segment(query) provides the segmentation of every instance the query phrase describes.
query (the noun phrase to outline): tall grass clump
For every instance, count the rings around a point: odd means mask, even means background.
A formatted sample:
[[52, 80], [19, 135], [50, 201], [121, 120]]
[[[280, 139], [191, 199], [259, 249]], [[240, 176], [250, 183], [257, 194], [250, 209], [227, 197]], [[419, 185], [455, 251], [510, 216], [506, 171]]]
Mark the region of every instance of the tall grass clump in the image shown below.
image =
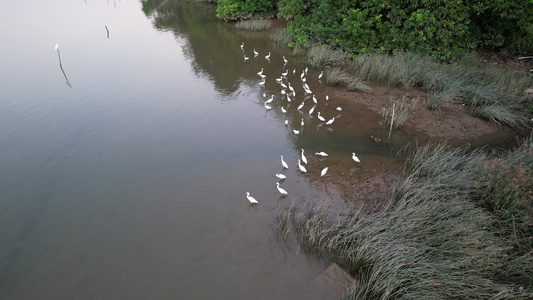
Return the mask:
[[495, 121], [503, 125], [515, 128], [526, 126], [531, 123], [529, 119], [533, 113], [533, 96], [525, 93], [526, 89], [533, 87], [533, 79], [519, 71], [487, 63], [475, 55], [467, 55], [459, 63], [447, 65], [435, 62], [431, 58], [409, 53], [400, 53], [393, 55], [359, 55], [350, 65], [350, 69], [357, 77], [404, 88], [421, 87], [428, 93], [428, 109], [437, 109], [452, 103], [462, 103], [469, 106], [472, 115]]
[[463, 74], [468, 74], [468, 77], [472, 82], [485, 85], [492, 85], [505, 92], [511, 95], [522, 95], [526, 89], [532, 87], [533, 80], [527, 76], [524, 76], [524, 72], [514, 69], [508, 68], [485, 62], [480, 56], [474, 53], [469, 53], [462, 58], [457, 64], [446, 65], [446, 69], [449, 73], [453, 73], [458, 75]]
[[462, 93], [461, 86], [459, 81], [456, 81], [444, 87], [440, 92], [429, 92], [428, 95], [427, 108], [431, 110], [437, 110], [445, 106], [449, 105], [453, 103], [458, 99], [459, 99]]
[[335, 68], [331, 68], [326, 71], [326, 84], [329, 86], [337, 86], [343, 84], [347, 84], [351, 81], [351, 76], [345, 71], [338, 67], [333, 67]]
[[[420, 100], [419, 98], [414, 99], [408, 102], [406, 97], [402, 97], [393, 102], [395, 106], [391, 105], [391, 107], [382, 109], [381, 113], [381, 123], [383, 127], [389, 127], [392, 121], [392, 128], [395, 130], [399, 130], [403, 125], [407, 121], [411, 118], [419, 104]], [[394, 120], [392, 119], [393, 115], [393, 108], [394, 110]]]
[[325, 45], [316, 45], [311, 47], [308, 51], [306, 56], [306, 60], [308, 65], [314, 68], [318, 68], [326, 66], [332, 66], [339, 65], [345, 62], [348, 56], [342, 51], [338, 50], [334, 50], [329, 47]]
[[241, 30], [254, 31], [258, 31], [267, 30], [271, 28], [271, 22], [268, 20], [262, 19], [259, 19], [255, 20], [246, 20], [238, 21], [235, 26], [236, 26], [236, 29]]
[[288, 34], [283, 31], [278, 31], [276, 32], [271, 34], [270, 39], [275, 43], [279, 45], [286, 46], [288, 46], [293, 40], [293, 38]]
[[[330, 213], [323, 204], [300, 208], [291, 204], [290, 214], [279, 213], [291, 226], [281, 238], [286, 240], [291, 234], [296, 237], [304, 251], [326, 257], [339, 263], [356, 278], [357, 283], [349, 295], [350, 299], [530, 299], [533, 295], [533, 280], [530, 276], [533, 263], [530, 248], [519, 252], [494, 230], [495, 215], [472, 198], [489, 199], [496, 182], [484, 183], [488, 176], [498, 176], [489, 158], [480, 150], [474, 151], [464, 148], [456, 149], [431, 143], [409, 153], [404, 175], [391, 190], [391, 197], [382, 210], [371, 214], [363, 212]], [[522, 166], [533, 158], [530, 146], [502, 159], [517, 167]], [[513, 228], [511, 217], [503, 217], [510, 222], [500, 224], [512, 239], [515, 227], [523, 229], [532, 224], [523, 211], [524, 223], [519, 224], [515, 215]], [[511, 191], [531, 192], [531, 180], [525, 170], [519, 185], [524, 185]], [[496, 206], [501, 210], [514, 206], [506, 204]], [[528, 240], [520, 240], [521, 245], [530, 245]], [[532, 208], [531, 202], [526, 202], [527, 210]], [[513, 203], [525, 201], [514, 198]], [[502, 198], [494, 193], [497, 200]]]
[[[501, 235], [505, 238], [522, 254], [532, 254], [533, 248], [533, 141], [525, 143], [515, 151], [506, 154], [501, 157], [497, 157], [484, 161], [477, 170], [476, 178], [477, 195], [483, 206], [497, 218], [498, 222], [494, 223]], [[533, 263], [531, 267], [530, 279], [533, 280]]]
[[372, 92], [372, 88], [360, 78], [356, 77], [355, 77], [351, 79], [347, 86], [347, 91], [352, 92], [359, 91], [367, 93], [371, 93]]
[[357, 76], [364, 79], [373, 80], [381, 83], [385, 83], [390, 86], [396, 86], [405, 88], [409, 88], [417, 85], [417, 76], [416, 76], [421, 69], [429, 64], [433, 64], [429, 58], [425, 58], [421, 56], [407, 53], [401, 53], [393, 56], [387, 55], [371, 55], [367, 54], [358, 56], [351, 64], [350, 68], [354, 73]]
[[491, 105], [474, 107], [471, 108], [471, 114], [482, 119], [489, 120], [493, 121], [499, 124], [508, 126], [512, 128], [516, 128], [524, 126], [530, 122], [527, 117], [520, 115], [515, 112], [507, 106], [496, 104]]

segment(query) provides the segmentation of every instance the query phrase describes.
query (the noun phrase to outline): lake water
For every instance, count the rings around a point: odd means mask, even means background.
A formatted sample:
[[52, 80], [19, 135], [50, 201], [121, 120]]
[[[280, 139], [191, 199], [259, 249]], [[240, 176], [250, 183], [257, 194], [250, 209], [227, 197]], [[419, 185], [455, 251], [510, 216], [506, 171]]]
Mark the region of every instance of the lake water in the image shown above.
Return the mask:
[[[271, 232], [274, 225], [276, 208], [293, 200], [339, 198], [333, 187], [326, 192], [322, 184], [313, 184], [296, 169], [300, 148], [306, 148], [309, 159], [316, 150], [350, 156], [355, 141], [345, 141], [330, 128], [316, 129], [316, 119], [305, 118], [310, 125], [296, 136], [291, 128], [300, 128], [301, 115], [295, 108], [303, 99], [303, 90], [299, 81], [297, 100], [284, 116], [281, 112], [281, 89], [274, 79], [286, 69], [298, 69], [294, 83], [305, 65], [269, 41], [268, 35], [240, 33], [215, 18], [214, 7], [167, 1], [48, 0], [0, 3], [2, 47], [0, 82], [2, 93], [0, 99], [0, 299], [322, 299], [332, 296], [331, 292], [315, 284], [315, 278], [325, 270], [326, 264], [307, 257], [299, 251], [288, 252], [276, 242]], [[275, 186], [275, 173], [281, 172], [280, 154], [289, 164], [282, 187], [289, 191], [289, 197], [281, 198]], [[275, 96], [272, 110], [265, 110], [263, 92]], [[309, 86], [321, 86], [317, 81], [318, 70], [309, 70]], [[258, 72], [262, 67], [268, 76], [265, 88], [260, 86]], [[261, 203], [251, 207], [245, 195], [248, 191]], [[64, 75], [60, 69], [56, 42], [59, 46]], [[326, 92], [323, 86], [317, 96], [323, 101]], [[283, 54], [291, 61], [283, 68]], [[253, 47], [262, 53], [253, 59]], [[268, 51], [272, 52], [270, 62], [264, 59]], [[310, 110], [312, 101], [307, 99], [306, 110]]]

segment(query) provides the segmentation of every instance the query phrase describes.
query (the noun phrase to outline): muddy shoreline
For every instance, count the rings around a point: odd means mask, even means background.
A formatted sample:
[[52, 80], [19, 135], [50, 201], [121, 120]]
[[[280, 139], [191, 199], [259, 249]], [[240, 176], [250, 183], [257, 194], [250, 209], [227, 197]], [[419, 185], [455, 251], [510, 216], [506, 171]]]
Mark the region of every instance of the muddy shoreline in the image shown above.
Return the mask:
[[[346, 87], [328, 87], [330, 95], [330, 104], [343, 107], [342, 115], [343, 123], [344, 130], [348, 131], [353, 124], [351, 120], [358, 118], [359, 105], [364, 105], [369, 109], [379, 114], [385, 109], [391, 109], [393, 101], [397, 103], [403, 101], [409, 104], [416, 100], [418, 103], [413, 115], [399, 130], [391, 132], [393, 137], [398, 143], [422, 145], [431, 141], [444, 142], [455, 147], [468, 146], [473, 148], [484, 147], [502, 150], [509, 149], [519, 145], [529, 134], [527, 130], [518, 132], [491, 121], [484, 120], [471, 116], [467, 107], [459, 104], [452, 104], [444, 107], [439, 110], [430, 110], [426, 108], [427, 94], [419, 88], [404, 89], [384, 86], [373, 82], [366, 82], [372, 89], [372, 93], [352, 92], [346, 91]], [[396, 163], [391, 163], [389, 158], [385, 159], [377, 157], [371, 161], [365, 161], [355, 166], [344, 157], [333, 163], [335, 167], [329, 174], [328, 181], [339, 186], [344, 201], [373, 208], [377, 208], [388, 198], [391, 187], [400, 176], [404, 163], [402, 159], [398, 159]], [[381, 134], [369, 134], [368, 138], [377, 137], [374, 147], [387, 147], [386, 141], [387, 137], [381, 131]], [[287, 25], [287, 21], [282, 19], [272, 19], [271, 32], [283, 30]], [[506, 60], [499, 56], [492, 55], [494, 63], [505, 64]], [[510, 63], [515, 63], [511, 60], [506, 59]], [[342, 127], [335, 130], [343, 130]]]

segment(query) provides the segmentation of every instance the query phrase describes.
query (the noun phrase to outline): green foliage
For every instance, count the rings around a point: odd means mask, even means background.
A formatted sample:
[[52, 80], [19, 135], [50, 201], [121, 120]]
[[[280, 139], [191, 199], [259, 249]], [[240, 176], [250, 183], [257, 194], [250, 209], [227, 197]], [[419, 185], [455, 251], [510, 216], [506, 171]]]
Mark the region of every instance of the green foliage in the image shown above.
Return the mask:
[[472, 10], [471, 18], [475, 32], [484, 45], [492, 47], [504, 48], [509, 51], [517, 53], [531, 53], [533, 49], [533, 1], [529, 0], [517, 0], [513, 1], [501, 0], [484, 1], [482, 0], [469, 0], [469, 4]]
[[533, 3], [529, 0], [512, 1], [500, 0], [493, 1], [471, 0], [437, 0], [419, 1], [387, 0], [363, 0], [359, 1], [341, 0], [322, 1], [318, 0], [279, 0], [278, 4], [279, 8], [278, 16], [293, 17], [293, 21], [288, 24], [287, 31], [296, 38], [295, 44], [304, 45], [313, 40], [346, 50], [355, 54], [375, 52], [406, 50], [418, 53], [428, 54], [435, 58], [446, 61], [455, 60], [480, 42], [489, 46], [505, 47], [514, 52], [533, 52]]
[[276, 0], [256, 0], [252, 1], [242, 0], [219, 0], [217, 10], [217, 17], [226, 20], [236, 20], [249, 19], [255, 17], [267, 16], [271, 16], [275, 14], [276, 4]]

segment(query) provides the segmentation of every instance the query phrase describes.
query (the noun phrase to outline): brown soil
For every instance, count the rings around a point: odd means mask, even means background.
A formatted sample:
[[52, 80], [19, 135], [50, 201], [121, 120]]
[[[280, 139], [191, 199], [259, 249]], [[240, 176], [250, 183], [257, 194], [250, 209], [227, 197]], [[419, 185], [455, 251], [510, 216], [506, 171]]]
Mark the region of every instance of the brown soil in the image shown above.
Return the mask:
[[[359, 113], [362, 104], [378, 114], [385, 109], [391, 109], [393, 101], [398, 105], [403, 101], [407, 104], [418, 101], [414, 114], [404, 124], [400, 130], [392, 133], [394, 137], [408, 141], [416, 140], [419, 145], [431, 140], [444, 141], [455, 146], [470, 144], [474, 146], [482, 146], [488, 144], [497, 139], [500, 145], [507, 143], [516, 142], [516, 133], [493, 122], [487, 121], [471, 116], [467, 108], [459, 104], [450, 105], [439, 110], [430, 110], [426, 108], [427, 94], [421, 90], [416, 88], [406, 90], [369, 83], [373, 93], [347, 92], [345, 87], [330, 88], [330, 104], [343, 106], [342, 117], [345, 122], [347, 132], [353, 125], [349, 122], [361, 117]], [[365, 160], [360, 163], [355, 163], [351, 159], [330, 157], [327, 159], [333, 163], [329, 168], [328, 175], [328, 181], [339, 187], [344, 201], [373, 208], [378, 208], [388, 197], [392, 186], [399, 178], [404, 165], [403, 160], [387, 158], [377, 156], [370, 160]], [[498, 55], [489, 51], [480, 52], [488, 63], [494, 63], [522, 69], [530, 68], [533, 60], [518, 60], [514, 58]], [[279, 31], [286, 27], [288, 21], [273, 19], [271, 31]], [[380, 136], [383, 141], [375, 143], [375, 147], [387, 147], [386, 137]], [[311, 178], [311, 181], [320, 181], [320, 176], [316, 178]]]

